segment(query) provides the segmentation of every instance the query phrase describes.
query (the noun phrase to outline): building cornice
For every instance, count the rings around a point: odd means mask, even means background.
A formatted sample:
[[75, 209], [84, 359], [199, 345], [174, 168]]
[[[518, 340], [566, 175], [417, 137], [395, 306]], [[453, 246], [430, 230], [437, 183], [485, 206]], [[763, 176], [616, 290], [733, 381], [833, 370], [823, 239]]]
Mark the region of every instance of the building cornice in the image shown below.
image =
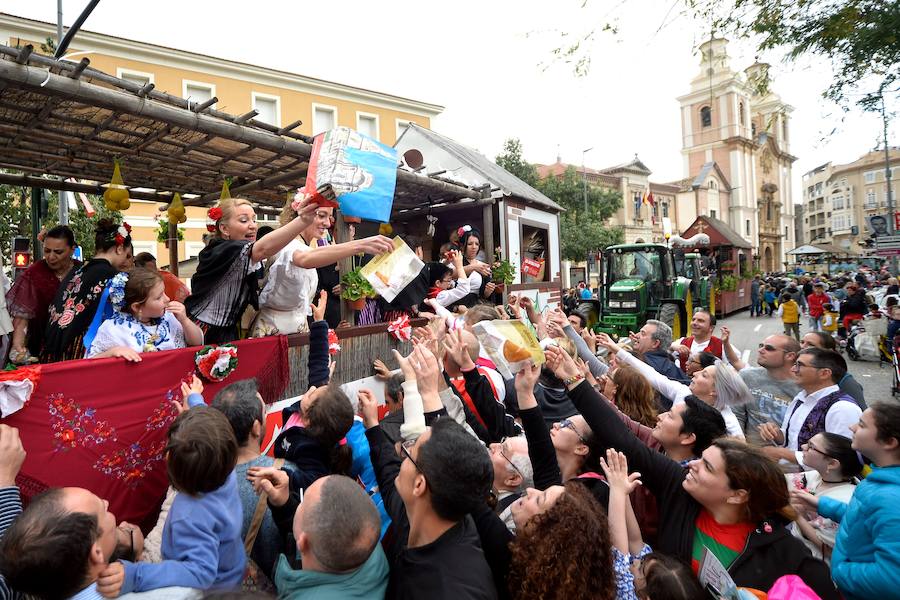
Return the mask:
[[[74, 42], [78, 52], [95, 52], [108, 56], [163, 66], [175, 69], [196, 71], [216, 76], [353, 102], [363, 103], [391, 110], [423, 115], [432, 118], [444, 111], [443, 106], [287, 72], [186, 51], [84, 30], [80, 30]], [[56, 36], [56, 25], [0, 12], [0, 33], [9, 30], [9, 34], [41, 40]], [[178, 95], [179, 90], [169, 92]]]

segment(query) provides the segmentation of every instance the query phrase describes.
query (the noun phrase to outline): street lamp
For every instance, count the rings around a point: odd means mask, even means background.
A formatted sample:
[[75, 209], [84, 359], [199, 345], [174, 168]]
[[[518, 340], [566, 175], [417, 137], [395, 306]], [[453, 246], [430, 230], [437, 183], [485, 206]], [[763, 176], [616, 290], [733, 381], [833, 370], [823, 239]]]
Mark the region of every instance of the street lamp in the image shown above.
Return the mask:
[[585, 159], [586, 153], [592, 150], [592, 147], [582, 151], [582, 167], [583, 189], [583, 198], [585, 214], [587, 211], [587, 189], [586, 174]]

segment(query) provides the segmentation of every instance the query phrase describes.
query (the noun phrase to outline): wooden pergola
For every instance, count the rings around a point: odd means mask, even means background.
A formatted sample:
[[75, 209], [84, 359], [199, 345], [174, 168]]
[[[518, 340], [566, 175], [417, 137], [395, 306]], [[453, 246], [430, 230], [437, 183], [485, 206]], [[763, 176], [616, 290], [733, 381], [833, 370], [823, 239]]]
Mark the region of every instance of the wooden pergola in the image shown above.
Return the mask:
[[[223, 180], [230, 177], [232, 194], [247, 198], [263, 206], [282, 207], [288, 192], [304, 185], [313, 139], [294, 131], [302, 121], [279, 127], [256, 120], [256, 110], [238, 116], [215, 110], [216, 97], [200, 104], [154, 89], [153, 83], [142, 85], [90, 68], [87, 57], [76, 63], [35, 53], [33, 47], [13, 48], [0, 45], [0, 169], [18, 170], [18, 173], [0, 173], [0, 182], [51, 189], [102, 194], [116, 158], [122, 160], [124, 178], [133, 198], [168, 203], [176, 192], [182, 193], [185, 205], [206, 205], [218, 199]], [[398, 167], [394, 211], [404, 211], [484, 197], [484, 191], [471, 189], [439, 177]], [[61, 179], [46, 179], [47, 174]]]

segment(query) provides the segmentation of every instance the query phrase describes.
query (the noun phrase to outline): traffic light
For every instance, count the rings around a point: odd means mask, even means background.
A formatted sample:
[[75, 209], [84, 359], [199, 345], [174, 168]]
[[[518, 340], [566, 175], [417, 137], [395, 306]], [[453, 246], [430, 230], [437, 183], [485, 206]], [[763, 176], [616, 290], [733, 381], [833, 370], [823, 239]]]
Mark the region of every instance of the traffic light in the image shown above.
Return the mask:
[[16, 277], [22, 272], [31, 266], [32, 256], [30, 239], [26, 237], [14, 237], [12, 240], [12, 265], [14, 269], [14, 274]]

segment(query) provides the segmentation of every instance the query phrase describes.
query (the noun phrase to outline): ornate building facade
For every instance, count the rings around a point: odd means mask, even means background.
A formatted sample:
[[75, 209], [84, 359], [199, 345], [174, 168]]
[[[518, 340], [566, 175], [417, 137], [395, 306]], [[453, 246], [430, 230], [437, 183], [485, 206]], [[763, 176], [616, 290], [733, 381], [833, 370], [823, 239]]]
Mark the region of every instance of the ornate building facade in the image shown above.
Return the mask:
[[790, 114], [793, 110], [770, 87], [768, 65], [758, 62], [740, 73], [730, 69], [726, 39], [712, 39], [700, 46], [701, 58], [700, 72], [691, 82], [690, 92], [678, 98], [681, 107], [682, 151], [685, 178], [677, 201], [679, 213], [705, 215], [720, 219], [751, 243], [753, 255], [759, 267], [766, 271], [781, 271], [786, 263], [785, 252], [796, 246], [792, 194], [792, 165], [797, 159], [790, 154]]

